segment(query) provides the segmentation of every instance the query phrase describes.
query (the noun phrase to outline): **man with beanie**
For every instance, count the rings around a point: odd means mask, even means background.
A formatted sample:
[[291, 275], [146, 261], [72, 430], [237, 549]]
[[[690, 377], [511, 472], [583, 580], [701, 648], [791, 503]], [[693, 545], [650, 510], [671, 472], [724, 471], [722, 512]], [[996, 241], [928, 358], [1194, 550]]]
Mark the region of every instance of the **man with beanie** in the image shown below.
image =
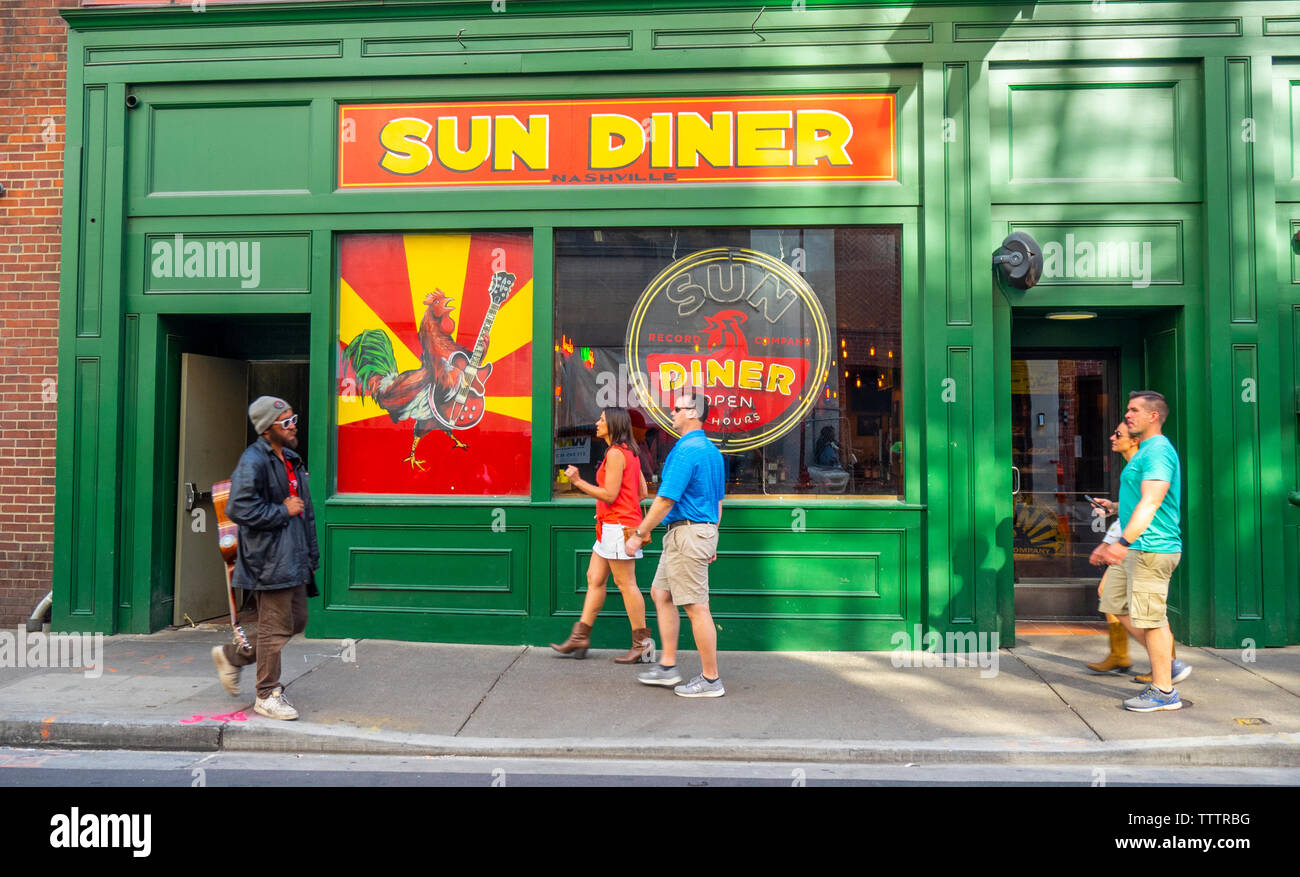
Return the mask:
[[244, 451], [233, 475], [226, 513], [238, 526], [238, 552], [231, 585], [251, 591], [256, 601], [257, 626], [252, 653], [246, 653], [230, 644], [213, 648], [212, 655], [220, 680], [229, 694], [238, 697], [240, 668], [257, 663], [255, 712], [268, 718], [292, 720], [299, 714], [285, 698], [279, 681], [281, 668], [280, 653], [287, 640], [306, 629], [308, 597], [317, 596], [314, 578], [319, 558], [307, 472], [297, 452], [297, 416], [283, 399], [262, 395], [249, 406], [249, 419], [260, 438]]

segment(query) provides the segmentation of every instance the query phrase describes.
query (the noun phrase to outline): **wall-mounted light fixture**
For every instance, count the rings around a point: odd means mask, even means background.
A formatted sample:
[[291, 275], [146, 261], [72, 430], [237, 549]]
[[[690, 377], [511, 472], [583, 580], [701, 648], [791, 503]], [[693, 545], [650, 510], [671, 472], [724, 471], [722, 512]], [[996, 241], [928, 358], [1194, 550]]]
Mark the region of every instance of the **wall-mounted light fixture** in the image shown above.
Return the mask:
[[1018, 289], [1029, 289], [1036, 285], [1042, 275], [1043, 265], [1042, 248], [1032, 236], [1026, 233], [1017, 231], [1008, 235], [993, 258], [993, 264], [1007, 284]]
[[1094, 312], [1084, 311], [1061, 311], [1048, 313], [1045, 318], [1052, 320], [1068, 321], [1077, 320], [1086, 320], [1096, 318], [1097, 314]]
[[3, 184], [0, 184], [0, 197], [3, 197], [6, 193], [6, 189]]

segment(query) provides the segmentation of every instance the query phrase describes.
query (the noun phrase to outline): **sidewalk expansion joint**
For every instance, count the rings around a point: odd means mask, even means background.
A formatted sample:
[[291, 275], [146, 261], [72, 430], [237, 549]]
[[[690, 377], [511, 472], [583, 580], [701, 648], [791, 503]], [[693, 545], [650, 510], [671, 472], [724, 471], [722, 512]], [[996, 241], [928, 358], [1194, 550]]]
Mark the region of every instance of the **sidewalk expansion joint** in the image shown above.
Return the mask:
[[1249, 667], [1231, 660], [1214, 651], [1207, 651], [1204, 649], [1199, 649], [1202, 653], [1217, 658], [1234, 667], [1245, 670], [1245, 671], [1293, 696], [1300, 697], [1300, 693], [1294, 692], [1272, 679], [1257, 672]]
[[1106, 742], [1104, 737], [1079, 713], [1077, 709], [1064, 698], [1051, 683], [1016, 653], [1014, 649], [1009, 651], [1016, 659], [1039, 679], [1079, 720], [1096, 738], [1100, 742]]
[[492, 691], [504, 677], [523, 656], [529, 650], [530, 646], [525, 645], [506, 668], [500, 673], [477, 703], [457, 729], [452, 736], [459, 736], [461, 732], [471, 720], [473, 716], [490, 695]]

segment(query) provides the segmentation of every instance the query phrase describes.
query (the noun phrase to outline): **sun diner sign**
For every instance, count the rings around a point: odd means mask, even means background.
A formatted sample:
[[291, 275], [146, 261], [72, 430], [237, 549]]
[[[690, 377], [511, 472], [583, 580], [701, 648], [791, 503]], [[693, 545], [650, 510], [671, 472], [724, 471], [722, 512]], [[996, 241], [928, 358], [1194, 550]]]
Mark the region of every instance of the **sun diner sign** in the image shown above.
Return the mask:
[[484, 186], [595, 186], [798, 181], [896, 181], [895, 95], [891, 93], [491, 102], [347, 104], [339, 105], [339, 189]]

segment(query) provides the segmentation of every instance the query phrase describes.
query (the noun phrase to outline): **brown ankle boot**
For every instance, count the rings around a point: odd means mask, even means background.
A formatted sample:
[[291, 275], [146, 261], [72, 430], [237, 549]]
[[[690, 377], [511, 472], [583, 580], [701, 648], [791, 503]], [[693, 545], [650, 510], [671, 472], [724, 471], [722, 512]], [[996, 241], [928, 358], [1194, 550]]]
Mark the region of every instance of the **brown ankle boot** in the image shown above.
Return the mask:
[[1131, 668], [1132, 663], [1128, 656], [1128, 633], [1121, 623], [1116, 622], [1109, 625], [1110, 652], [1102, 661], [1087, 664], [1088, 669], [1096, 673], [1103, 674], [1116, 675], [1127, 672]]
[[575, 623], [567, 640], [561, 645], [551, 644], [551, 648], [563, 655], [571, 655], [576, 659], [584, 658], [590, 646], [590, 635], [592, 627], [579, 621]]
[[656, 656], [656, 649], [649, 628], [637, 628], [632, 633], [633, 645], [625, 655], [613, 658], [616, 663], [627, 664], [640, 662], [645, 663], [654, 663]]

